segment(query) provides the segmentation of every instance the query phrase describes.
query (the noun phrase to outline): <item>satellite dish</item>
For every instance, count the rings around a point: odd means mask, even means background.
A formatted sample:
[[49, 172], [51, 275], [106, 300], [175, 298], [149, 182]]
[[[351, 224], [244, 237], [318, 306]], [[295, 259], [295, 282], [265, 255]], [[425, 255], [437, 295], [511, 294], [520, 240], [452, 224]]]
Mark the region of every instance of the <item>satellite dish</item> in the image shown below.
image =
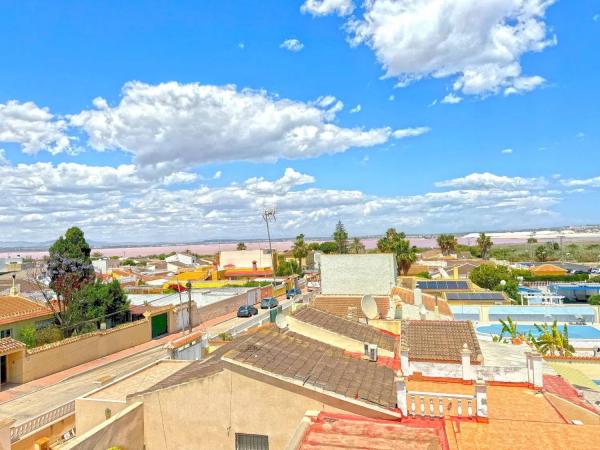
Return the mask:
[[275, 322], [278, 328], [283, 329], [287, 328], [288, 324], [287, 316], [282, 314], [277, 314], [276, 319], [275, 317]]
[[373, 296], [371, 295], [364, 295], [361, 300], [361, 307], [362, 311], [367, 318], [372, 320], [373, 319], [377, 319], [379, 315], [377, 305]]

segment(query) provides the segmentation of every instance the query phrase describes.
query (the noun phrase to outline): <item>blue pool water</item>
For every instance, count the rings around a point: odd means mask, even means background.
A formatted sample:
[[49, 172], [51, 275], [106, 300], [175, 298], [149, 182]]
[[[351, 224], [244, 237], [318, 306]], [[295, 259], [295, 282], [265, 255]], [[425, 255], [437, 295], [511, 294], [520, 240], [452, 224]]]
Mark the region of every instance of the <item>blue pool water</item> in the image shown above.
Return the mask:
[[[600, 339], [600, 330], [590, 326], [582, 325], [568, 325], [568, 333], [570, 339]], [[502, 324], [493, 324], [491, 325], [483, 325], [477, 327], [477, 331], [482, 334], [499, 335], [502, 329]], [[527, 335], [530, 331], [536, 337], [539, 333], [534, 325], [517, 325], [518, 332]], [[560, 328], [562, 332], [562, 324]]]

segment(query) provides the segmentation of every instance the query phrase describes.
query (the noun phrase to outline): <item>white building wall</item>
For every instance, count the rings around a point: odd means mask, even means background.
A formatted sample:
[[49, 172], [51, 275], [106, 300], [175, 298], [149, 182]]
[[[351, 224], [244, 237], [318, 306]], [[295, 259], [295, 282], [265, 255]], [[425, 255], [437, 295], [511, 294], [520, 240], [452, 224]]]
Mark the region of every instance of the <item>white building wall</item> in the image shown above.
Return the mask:
[[392, 287], [396, 286], [397, 270], [395, 257], [391, 254], [358, 254], [328, 255], [322, 254], [320, 258], [321, 284], [321, 293], [325, 295], [342, 295], [346, 294], [359, 295], [388, 295]]
[[232, 265], [238, 268], [253, 268], [253, 261], [256, 261], [257, 268], [271, 268], [272, 266], [271, 256], [268, 250], [243, 250], [239, 251], [222, 251], [220, 254], [219, 263], [221, 267]]

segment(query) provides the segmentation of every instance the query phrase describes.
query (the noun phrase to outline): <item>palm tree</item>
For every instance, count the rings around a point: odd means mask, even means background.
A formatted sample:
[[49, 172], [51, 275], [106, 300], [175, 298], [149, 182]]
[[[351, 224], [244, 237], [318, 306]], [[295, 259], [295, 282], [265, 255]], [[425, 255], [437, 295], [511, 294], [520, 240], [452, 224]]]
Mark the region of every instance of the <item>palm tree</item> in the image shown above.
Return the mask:
[[358, 237], [354, 237], [351, 242], [349, 246], [349, 249], [350, 253], [356, 253], [354, 254], [364, 253], [365, 251], [365, 247], [364, 245]]
[[512, 320], [510, 316], [507, 316], [506, 321], [501, 319], [499, 319], [499, 320], [502, 325], [502, 329], [500, 334], [500, 338], [502, 338], [504, 334], [505, 333], [509, 335], [512, 339], [516, 339], [519, 335], [517, 325], [517, 323]]
[[403, 275], [407, 275], [408, 272], [411, 266], [417, 259], [417, 254], [416, 247], [412, 246], [404, 233], [398, 233], [393, 227], [387, 230], [385, 235], [378, 241], [377, 246], [380, 252], [395, 254], [398, 266]]
[[553, 355], [557, 353], [561, 356], [571, 356], [575, 351], [573, 346], [569, 342], [567, 325], [565, 323], [562, 333], [558, 327], [556, 319], [550, 327], [546, 324], [541, 325], [535, 324], [535, 326], [539, 334], [539, 335], [535, 340], [535, 347], [544, 355], [548, 354]]
[[442, 254], [447, 256], [455, 251], [458, 245], [457, 239], [454, 235], [448, 234], [442, 234], [437, 237], [437, 242], [442, 252]]
[[239, 251], [246, 250], [247, 248], [245, 243], [243, 242], [239, 242], [237, 245], [236, 249]]
[[304, 238], [304, 234], [299, 234], [296, 238], [292, 248], [292, 253], [294, 257], [298, 260], [298, 266], [301, 271], [302, 265], [302, 259], [308, 255], [308, 248], [305, 242]]
[[477, 244], [479, 248], [482, 260], [483, 259], [487, 259], [488, 257], [489, 252], [493, 244], [491, 238], [484, 233], [480, 233], [480, 234], [477, 240]]

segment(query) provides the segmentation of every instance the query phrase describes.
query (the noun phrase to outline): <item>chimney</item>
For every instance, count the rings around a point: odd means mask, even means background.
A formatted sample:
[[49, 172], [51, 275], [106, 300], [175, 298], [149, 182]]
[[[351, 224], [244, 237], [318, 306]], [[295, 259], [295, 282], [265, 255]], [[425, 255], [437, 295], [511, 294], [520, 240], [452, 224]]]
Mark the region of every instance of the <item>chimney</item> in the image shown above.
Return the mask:
[[403, 416], [407, 417], [408, 413], [407, 412], [407, 391], [405, 379], [398, 371], [396, 373], [394, 380], [397, 402], [397, 408], [401, 411]]
[[374, 362], [376, 362], [378, 358], [378, 346], [375, 344], [369, 344], [368, 348], [369, 354], [369, 361]]
[[422, 303], [422, 292], [420, 288], [415, 288], [414, 291], [414, 305], [417, 306], [421, 305]]
[[461, 351], [462, 375], [462, 379], [466, 381], [472, 380], [471, 367], [471, 356], [472, 352], [469, 349], [467, 343], [464, 343], [463, 348]]
[[487, 386], [483, 379], [477, 379], [475, 384], [476, 402], [476, 416], [488, 418], [487, 395]]

